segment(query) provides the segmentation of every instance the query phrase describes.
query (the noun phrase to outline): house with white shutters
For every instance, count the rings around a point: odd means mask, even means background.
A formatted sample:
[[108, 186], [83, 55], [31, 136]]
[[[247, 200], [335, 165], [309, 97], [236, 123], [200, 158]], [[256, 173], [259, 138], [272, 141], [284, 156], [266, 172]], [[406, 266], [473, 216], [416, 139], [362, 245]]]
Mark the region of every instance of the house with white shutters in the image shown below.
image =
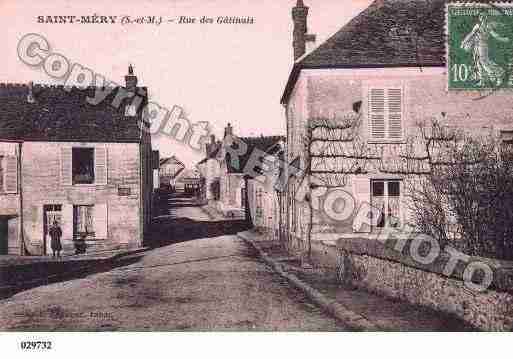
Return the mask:
[[[137, 78], [130, 67], [126, 80], [126, 87], [113, 88], [105, 100], [98, 104], [92, 104], [86, 99], [94, 98], [95, 88], [80, 89], [57, 86], [4, 84], [0, 86], [0, 171], [1, 175], [0, 198], [0, 240], [1, 254], [18, 254], [43, 255], [51, 253], [48, 229], [54, 220], [60, 224], [63, 233], [62, 242], [64, 252], [90, 251], [141, 246], [151, 223], [153, 176], [151, 138], [143, 114], [142, 107], [146, 102], [146, 88], [137, 86]], [[127, 94], [145, 94], [137, 107], [132, 103], [133, 96], [124, 96], [121, 102], [114, 101], [119, 94]]]
[[[470, 91], [447, 91], [448, 78], [446, 62], [445, 10], [446, 0], [377, 0], [324, 42], [318, 45], [313, 44], [315, 37], [308, 33], [307, 21], [309, 9], [302, 0], [298, 0], [292, 11], [294, 62], [281, 102], [285, 109], [287, 125], [287, 163], [296, 163], [304, 170], [308, 170], [308, 159], [312, 160], [309, 176], [325, 187], [337, 187], [351, 193], [357, 210], [364, 202], [381, 209], [380, 219], [376, 218], [370, 226], [355, 226], [351, 218], [333, 228], [314, 218], [313, 232], [334, 231], [339, 239], [341, 233], [362, 238], [373, 232], [386, 232], [386, 226], [398, 224], [390, 218], [398, 218], [400, 223], [406, 223], [412, 218], [407, 201], [407, 177], [391, 164], [407, 160], [409, 154], [404, 152], [408, 136], [417, 134], [419, 123], [435, 119], [443, 126], [453, 126], [481, 133], [492, 128], [504, 133], [511, 129], [511, 92], [497, 91], [488, 96]], [[301, 242], [305, 240], [309, 227], [309, 204], [295, 199], [303, 184], [300, 178], [291, 178], [287, 191], [287, 228], [291, 239]], [[309, 138], [309, 129], [315, 128], [314, 121], [320, 123], [324, 120], [324, 127], [312, 136], [320, 136], [325, 138], [312, 145], [312, 153], [305, 153], [305, 139]], [[357, 147], [370, 149], [359, 154], [352, 153]], [[352, 132], [347, 134], [347, 121], [353, 121]]]

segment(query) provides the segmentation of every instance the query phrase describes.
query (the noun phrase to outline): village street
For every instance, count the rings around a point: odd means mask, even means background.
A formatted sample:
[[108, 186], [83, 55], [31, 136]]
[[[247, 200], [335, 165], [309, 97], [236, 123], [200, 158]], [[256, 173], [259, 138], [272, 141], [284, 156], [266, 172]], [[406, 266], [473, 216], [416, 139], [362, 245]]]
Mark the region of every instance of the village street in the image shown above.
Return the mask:
[[241, 239], [234, 234], [240, 224], [212, 220], [200, 207], [195, 206], [191, 200], [183, 197], [164, 197], [161, 215], [157, 218], [156, 243], [149, 251], [120, 259], [117, 266], [108, 271], [24, 291], [0, 301], [0, 330], [36, 330], [40, 331], [89, 330], [121, 331], [126, 330], [287, 330], [326, 331], [345, 330], [344, 326], [322, 312], [282, 278], [272, 272]]

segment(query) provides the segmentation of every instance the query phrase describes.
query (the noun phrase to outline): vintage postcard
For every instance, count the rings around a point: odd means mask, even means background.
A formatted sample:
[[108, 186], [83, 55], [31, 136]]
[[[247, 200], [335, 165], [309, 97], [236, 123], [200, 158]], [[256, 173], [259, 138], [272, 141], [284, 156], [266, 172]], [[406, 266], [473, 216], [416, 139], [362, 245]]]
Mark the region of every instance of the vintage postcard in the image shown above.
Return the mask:
[[0, 69], [0, 331], [15, 335], [17, 352], [53, 352], [60, 341], [50, 336], [29, 333], [64, 332], [116, 332], [178, 335], [182, 332], [424, 332], [513, 331], [513, 2], [429, 0], [328, 0], [238, 1], [164, 0], [71, 2], [67, 0], [0, 0], [3, 53]]

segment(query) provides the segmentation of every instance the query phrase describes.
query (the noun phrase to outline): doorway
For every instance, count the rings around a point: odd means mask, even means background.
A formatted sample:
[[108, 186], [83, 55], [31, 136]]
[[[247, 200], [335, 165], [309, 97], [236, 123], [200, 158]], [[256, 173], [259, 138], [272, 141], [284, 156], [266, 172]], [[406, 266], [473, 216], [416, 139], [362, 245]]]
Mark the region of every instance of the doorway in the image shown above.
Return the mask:
[[44, 237], [44, 241], [45, 255], [51, 254], [51, 240], [49, 235], [49, 231], [50, 227], [55, 220], [62, 229], [62, 205], [44, 205], [43, 208], [44, 216], [43, 221]]

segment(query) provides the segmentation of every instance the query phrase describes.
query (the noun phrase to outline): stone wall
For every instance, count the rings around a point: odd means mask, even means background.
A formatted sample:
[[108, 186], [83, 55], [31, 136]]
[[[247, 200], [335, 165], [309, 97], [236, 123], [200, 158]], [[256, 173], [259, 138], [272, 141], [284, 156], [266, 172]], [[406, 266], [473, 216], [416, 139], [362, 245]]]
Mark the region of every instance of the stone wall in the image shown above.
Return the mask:
[[316, 241], [312, 242], [312, 261], [315, 265], [324, 269], [326, 273], [335, 274], [340, 281], [380, 295], [405, 301], [455, 315], [481, 330], [492, 331], [513, 331], [513, 263], [482, 258], [472, 257], [469, 261], [480, 261], [489, 264], [493, 271], [493, 282], [489, 289], [482, 292], [473, 291], [467, 288], [462, 278], [464, 270], [464, 263], [460, 262], [449, 277], [442, 273], [447, 261], [447, 256], [442, 255], [430, 265], [417, 264], [407, 253], [409, 246], [402, 253], [393, 250], [393, 244], [355, 238], [328, 242]]

